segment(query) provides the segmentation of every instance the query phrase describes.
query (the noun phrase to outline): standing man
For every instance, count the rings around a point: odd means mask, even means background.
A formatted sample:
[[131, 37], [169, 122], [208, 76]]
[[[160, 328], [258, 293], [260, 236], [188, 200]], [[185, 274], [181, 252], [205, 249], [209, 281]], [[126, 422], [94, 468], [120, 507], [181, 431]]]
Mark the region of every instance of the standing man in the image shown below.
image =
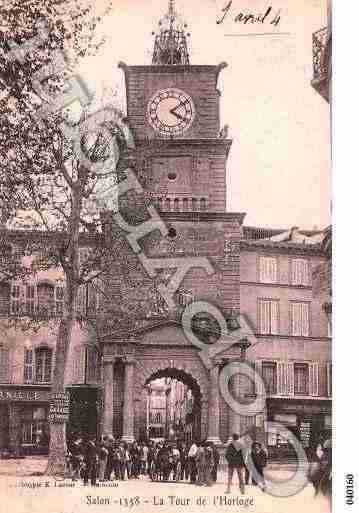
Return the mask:
[[218, 450], [213, 442], [211, 442], [211, 445], [213, 453], [213, 461], [214, 459], [213, 466], [211, 476], [212, 482], [216, 484], [217, 480], [218, 468], [220, 459], [220, 455]]
[[197, 443], [193, 442], [190, 447], [188, 454], [188, 463], [190, 478], [190, 482], [193, 484], [197, 483], [196, 482], [197, 472], [196, 461], [196, 457], [198, 449]]
[[105, 479], [106, 481], [110, 481], [113, 470], [113, 466], [114, 462], [113, 458], [114, 456], [114, 439], [112, 435], [108, 435], [107, 438], [106, 446], [108, 453], [107, 464], [105, 474]]
[[234, 471], [237, 471], [239, 484], [239, 488], [242, 494], [246, 493], [245, 492], [245, 486], [244, 482], [245, 464], [244, 459], [242, 451], [243, 447], [239, 439], [239, 435], [235, 433], [232, 436], [232, 441], [229, 445], [226, 451], [225, 455], [228, 465], [228, 477], [226, 494], [231, 493], [231, 488]]
[[252, 476], [252, 484], [256, 486], [257, 485], [262, 488], [263, 491], [265, 491], [265, 482], [263, 472], [265, 467], [267, 463], [267, 454], [263, 449], [260, 442], [256, 441], [252, 445], [251, 457], [254, 469], [257, 472], [258, 476]]
[[201, 442], [198, 447], [197, 453], [196, 454], [197, 476], [197, 484], [200, 486], [205, 485], [206, 477], [206, 462], [205, 447], [205, 443]]
[[85, 468], [83, 478], [85, 487], [88, 483], [89, 478], [90, 480], [91, 486], [96, 486], [96, 482], [98, 469], [98, 450], [94, 439], [90, 439], [85, 446]]

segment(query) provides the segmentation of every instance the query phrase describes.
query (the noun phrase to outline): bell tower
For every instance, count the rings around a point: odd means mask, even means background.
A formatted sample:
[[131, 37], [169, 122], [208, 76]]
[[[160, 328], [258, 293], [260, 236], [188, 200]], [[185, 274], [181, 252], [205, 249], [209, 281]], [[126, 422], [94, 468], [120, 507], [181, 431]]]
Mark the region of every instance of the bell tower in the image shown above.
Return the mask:
[[127, 115], [136, 143], [138, 171], [145, 177], [145, 187], [159, 209], [165, 212], [224, 212], [226, 208], [226, 163], [232, 140], [226, 139], [226, 130], [221, 130], [220, 119], [220, 93], [217, 87], [219, 73], [226, 67], [226, 63], [215, 65], [191, 65], [188, 44], [189, 33], [187, 25], [177, 13], [174, 0], [169, 0], [168, 12], [159, 20], [158, 32], [153, 32], [154, 40], [152, 63], [148, 65], [128, 66], [122, 62], [118, 65], [125, 73], [127, 104]]

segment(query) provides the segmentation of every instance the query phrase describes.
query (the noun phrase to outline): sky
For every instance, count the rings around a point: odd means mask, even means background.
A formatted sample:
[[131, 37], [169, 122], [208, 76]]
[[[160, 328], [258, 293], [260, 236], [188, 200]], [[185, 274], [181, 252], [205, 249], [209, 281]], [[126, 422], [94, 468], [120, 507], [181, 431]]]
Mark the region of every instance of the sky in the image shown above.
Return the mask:
[[[325, 0], [234, 0], [222, 24], [217, 24], [216, 20], [223, 16], [222, 9], [228, 4], [228, 0], [176, 0], [176, 9], [187, 23], [190, 34], [190, 64], [218, 64], [224, 61], [229, 65], [221, 74], [219, 82], [221, 93], [221, 125], [229, 124], [229, 137], [233, 139], [227, 170], [227, 210], [231, 212], [246, 212], [245, 225], [284, 228], [297, 226], [303, 229], [322, 228], [330, 223], [331, 184], [330, 167], [330, 113], [328, 104], [310, 85], [312, 74], [312, 33], [327, 25], [327, 9]], [[97, 55], [81, 63], [80, 72], [91, 89], [100, 95], [103, 88], [113, 91], [116, 103], [123, 108], [125, 94], [122, 73], [117, 64], [122, 61], [130, 65], [150, 64], [154, 38], [151, 33], [158, 28], [158, 21], [167, 10], [168, 0], [113, 0], [113, 8], [101, 24], [100, 29], [106, 36], [106, 42]], [[269, 23], [252, 25], [233, 22], [236, 14], [265, 12], [269, 5], [276, 14], [280, 8], [281, 19], [276, 28]], [[97, 0], [96, 7], [101, 12], [104, 0]]]

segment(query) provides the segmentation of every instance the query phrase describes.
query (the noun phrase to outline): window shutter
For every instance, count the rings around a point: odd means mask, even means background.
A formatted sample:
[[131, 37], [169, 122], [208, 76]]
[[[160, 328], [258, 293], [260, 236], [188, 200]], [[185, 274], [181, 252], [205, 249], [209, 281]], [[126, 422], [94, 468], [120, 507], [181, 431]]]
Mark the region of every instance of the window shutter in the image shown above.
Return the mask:
[[86, 247], [81, 247], [83, 248], [79, 248], [78, 252], [79, 258], [79, 266], [82, 267], [83, 267], [85, 263], [89, 260], [90, 249]]
[[286, 364], [286, 371], [287, 377], [286, 381], [287, 391], [287, 395], [292, 396], [294, 396], [294, 363], [290, 362]]
[[79, 315], [85, 316], [86, 315], [87, 297], [87, 289], [86, 285], [80, 285], [78, 289], [77, 302], [77, 308], [76, 308]]
[[270, 306], [271, 312], [271, 328], [270, 333], [273, 334], [278, 334], [279, 330], [278, 331], [279, 325], [279, 302], [276, 300], [269, 302]]
[[319, 366], [318, 362], [314, 362], [309, 365], [309, 395], [312, 396], [318, 396], [319, 394]]
[[9, 382], [9, 348], [5, 347], [0, 347], [0, 383], [5, 383]]
[[24, 382], [27, 383], [32, 383], [33, 381], [33, 375], [34, 371], [33, 366], [34, 365], [33, 350], [31, 350], [25, 349], [24, 354]]
[[266, 334], [270, 333], [270, 329], [271, 305], [270, 301], [266, 300], [260, 300], [260, 333], [265, 334]]
[[277, 391], [278, 395], [286, 395], [286, 388], [285, 377], [286, 371], [285, 366], [286, 366], [285, 362], [277, 362]]
[[303, 259], [293, 259], [292, 262], [292, 285], [301, 285], [305, 286], [309, 284], [309, 264], [307, 260]]
[[86, 349], [87, 367], [87, 373], [86, 382], [89, 383], [95, 383], [98, 381], [99, 375], [99, 363], [98, 352], [96, 348], [97, 347], [87, 347]]
[[56, 285], [55, 288], [54, 292], [55, 304], [55, 311], [56, 315], [62, 316], [63, 315], [64, 297], [64, 286], [62, 285]]
[[309, 304], [304, 302], [301, 306], [301, 321], [302, 319], [301, 334], [303, 336], [309, 336]]
[[25, 287], [22, 283], [11, 281], [11, 287], [10, 310], [11, 315], [19, 315], [23, 313], [23, 307], [25, 303]]
[[85, 383], [85, 367], [86, 353], [86, 349], [84, 346], [80, 346], [75, 348], [74, 364], [73, 373], [73, 383], [76, 384], [81, 384]]
[[[254, 376], [258, 379], [259, 376], [263, 381], [262, 370], [262, 361], [260, 360], [256, 360], [254, 363], [254, 369], [257, 376]], [[254, 388], [254, 393], [257, 394], [258, 394], [258, 387], [256, 387], [255, 383], [253, 384]]]
[[36, 313], [37, 309], [37, 285], [34, 283], [30, 283], [25, 285], [25, 309], [27, 314], [33, 315]]
[[299, 303], [292, 303], [291, 307], [291, 311], [292, 315], [291, 314], [292, 326], [292, 335], [297, 336], [301, 334], [300, 326], [301, 316], [301, 304]]
[[328, 397], [331, 397], [332, 395], [332, 364], [333, 363], [329, 362], [326, 364], [327, 378], [327, 393]]
[[88, 303], [87, 308], [90, 314], [94, 314], [99, 311], [100, 307], [100, 300], [101, 288], [102, 282], [98, 279], [97, 278], [91, 281], [87, 286], [88, 288]]
[[303, 285], [309, 285], [309, 264], [308, 260], [303, 260]]
[[275, 283], [277, 280], [277, 261], [275, 258], [271, 258], [270, 260], [269, 258], [270, 274], [269, 272], [270, 280], [271, 282]]
[[272, 257], [260, 257], [259, 264], [259, 272], [260, 282], [265, 283], [275, 283], [277, 280], [277, 259]]

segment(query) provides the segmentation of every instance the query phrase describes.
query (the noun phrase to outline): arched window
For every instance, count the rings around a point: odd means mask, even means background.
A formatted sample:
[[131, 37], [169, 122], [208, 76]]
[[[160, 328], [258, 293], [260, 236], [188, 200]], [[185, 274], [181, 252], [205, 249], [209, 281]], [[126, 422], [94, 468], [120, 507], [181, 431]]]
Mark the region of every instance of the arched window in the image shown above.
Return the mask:
[[165, 211], [170, 212], [171, 210], [171, 202], [170, 198], [166, 198], [165, 203]]
[[38, 383], [50, 383], [52, 375], [52, 350], [47, 347], [40, 347], [35, 350], [35, 381]]
[[186, 212], [188, 211], [188, 200], [189, 199], [185, 198], [183, 200], [183, 211]]
[[174, 210], [175, 212], [179, 212], [179, 200], [180, 199], [176, 198], [174, 200]]
[[206, 200], [205, 198], [201, 198], [200, 203], [200, 210], [202, 211], [206, 211]]
[[198, 210], [198, 200], [196, 198], [192, 198], [192, 211], [194, 211], [194, 212]]

